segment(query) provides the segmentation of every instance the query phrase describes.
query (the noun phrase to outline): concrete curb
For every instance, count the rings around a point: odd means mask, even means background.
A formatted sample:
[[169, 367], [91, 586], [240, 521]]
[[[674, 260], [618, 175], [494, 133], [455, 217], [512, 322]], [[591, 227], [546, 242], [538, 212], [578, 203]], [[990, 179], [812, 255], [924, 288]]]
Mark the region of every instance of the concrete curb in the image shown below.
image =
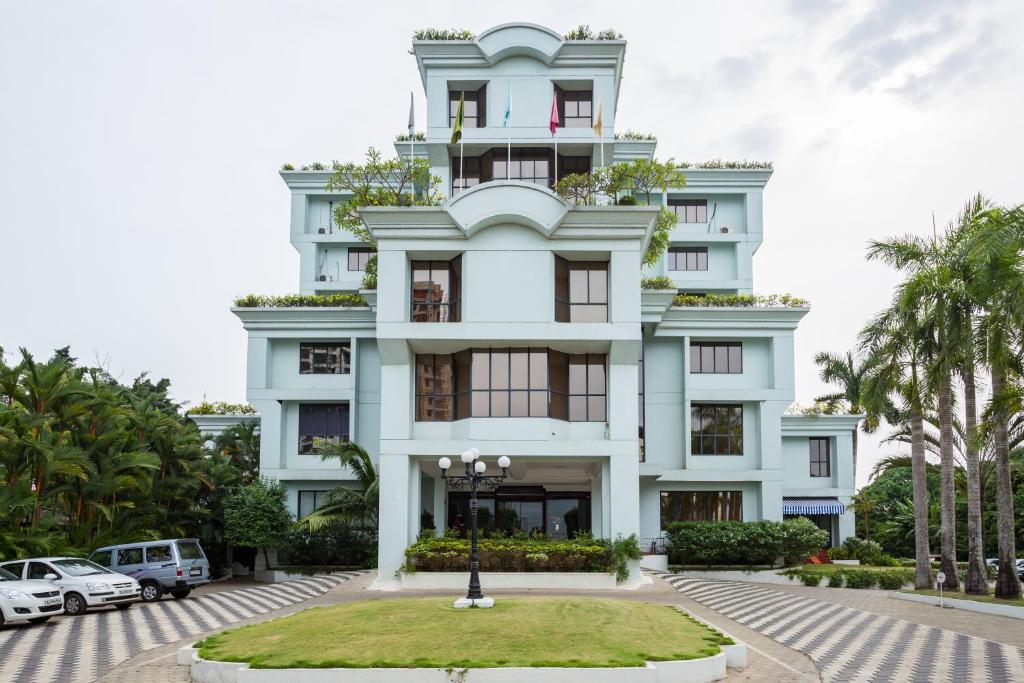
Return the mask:
[[[996, 604], [978, 601], [943, 597], [944, 604], [957, 609], [1007, 617], [1018, 619], [1024, 619], [1024, 607]], [[895, 599], [938, 606], [940, 599], [934, 596], [888, 591], [887, 596]]]

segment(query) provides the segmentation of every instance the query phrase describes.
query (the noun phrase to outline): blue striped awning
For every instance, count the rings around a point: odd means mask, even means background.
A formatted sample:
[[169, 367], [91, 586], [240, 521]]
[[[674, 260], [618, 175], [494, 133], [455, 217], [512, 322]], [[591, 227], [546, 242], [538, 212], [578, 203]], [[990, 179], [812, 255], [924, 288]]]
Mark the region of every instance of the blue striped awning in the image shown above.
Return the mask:
[[818, 498], [783, 498], [783, 514], [792, 515], [828, 515], [835, 514], [842, 515], [845, 511], [845, 506], [834, 497], [822, 497]]

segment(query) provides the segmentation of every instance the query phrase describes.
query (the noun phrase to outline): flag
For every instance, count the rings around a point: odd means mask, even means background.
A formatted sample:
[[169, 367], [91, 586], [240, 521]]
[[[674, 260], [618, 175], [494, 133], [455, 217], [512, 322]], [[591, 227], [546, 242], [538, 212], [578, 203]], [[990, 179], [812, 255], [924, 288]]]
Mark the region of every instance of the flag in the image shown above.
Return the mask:
[[413, 92], [410, 92], [410, 104], [408, 124], [408, 130], [410, 138], [410, 141], [413, 140], [415, 128], [414, 100]]
[[503, 118], [503, 127], [510, 127], [511, 105], [512, 90], [511, 87], [511, 81], [509, 81], [508, 86], [508, 90], [506, 98], [504, 113]]
[[552, 136], [554, 136], [559, 125], [560, 119], [558, 114], [557, 91], [553, 95], [552, 105], [549, 122], [549, 129]]
[[599, 103], [598, 107], [597, 114], [595, 121], [593, 125], [593, 129], [596, 136], [603, 139], [603, 119], [602, 115], [603, 111], [603, 103]]
[[464, 116], [464, 93], [461, 93], [459, 104], [453, 128], [451, 140], [452, 145], [461, 141]]

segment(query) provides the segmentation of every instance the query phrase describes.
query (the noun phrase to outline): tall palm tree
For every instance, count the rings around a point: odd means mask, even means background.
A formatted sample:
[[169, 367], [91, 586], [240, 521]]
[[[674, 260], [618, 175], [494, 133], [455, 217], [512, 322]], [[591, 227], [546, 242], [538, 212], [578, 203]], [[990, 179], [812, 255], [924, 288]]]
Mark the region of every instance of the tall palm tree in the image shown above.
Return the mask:
[[329, 445], [321, 449], [320, 458], [325, 461], [336, 460], [341, 467], [346, 467], [355, 475], [356, 487], [352, 487], [342, 484], [329, 491], [327, 502], [300, 520], [299, 524], [303, 525], [314, 531], [326, 526], [340, 523], [366, 527], [376, 530], [378, 526], [379, 486], [378, 473], [368, 453], [357, 444], [349, 442], [337, 445]]
[[[861, 399], [864, 378], [867, 368], [866, 364], [854, 356], [850, 350], [843, 357], [827, 352], [817, 352], [814, 361], [820, 367], [819, 376], [822, 381], [839, 386], [839, 390], [816, 398], [814, 402], [824, 404], [827, 412], [837, 412], [847, 406], [851, 413], [857, 414], [865, 412]], [[854, 427], [852, 435], [852, 453], [854, 476], [856, 477], [858, 458], [858, 427]], [[863, 419], [859, 427], [864, 429], [865, 433], [871, 433], [877, 424]]]
[[911, 447], [914, 513], [915, 517], [915, 588], [929, 588], [932, 584], [928, 527], [928, 493], [926, 484], [924, 434], [923, 420], [927, 407], [927, 398], [924, 391], [924, 364], [921, 341], [924, 337], [922, 321], [917, 310], [904, 308], [897, 297], [895, 302], [867, 324], [860, 334], [861, 349], [867, 353], [868, 370], [865, 376], [862, 398], [865, 409], [878, 420], [897, 400], [908, 413], [911, 430]]
[[992, 397], [986, 412], [986, 421], [990, 423], [995, 453], [997, 519], [998, 572], [995, 593], [998, 598], [1020, 598], [1021, 588], [1015, 567], [1016, 555], [1012, 488], [1009, 451], [1009, 424], [1012, 416], [1008, 407], [1009, 399], [1015, 392], [1014, 385], [1021, 381], [1021, 349], [1024, 320], [1024, 206], [1010, 208], [992, 208], [977, 220], [971, 238], [970, 255], [977, 269], [978, 299], [980, 310], [978, 341], [991, 376]]

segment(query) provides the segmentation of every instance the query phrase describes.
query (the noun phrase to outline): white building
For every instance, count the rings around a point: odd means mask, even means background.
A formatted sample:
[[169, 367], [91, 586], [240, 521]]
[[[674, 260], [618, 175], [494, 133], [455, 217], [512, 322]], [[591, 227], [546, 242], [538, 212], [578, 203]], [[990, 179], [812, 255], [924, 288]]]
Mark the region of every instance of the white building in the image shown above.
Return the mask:
[[[749, 294], [753, 287], [752, 258], [762, 240], [762, 194], [771, 169], [692, 169], [685, 188], [671, 188], [653, 202], [668, 204], [679, 216], [671, 248], [654, 270], [641, 264], [659, 206], [572, 206], [548, 189], [556, 172], [554, 141], [548, 127], [552, 98], [558, 92], [557, 174], [588, 171], [597, 165], [653, 157], [656, 141], [613, 139], [625, 41], [569, 41], [541, 26], [513, 24], [492, 28], [471, 41], [415, 41], [412, 46], [428, 101], [426, 137], [413, 152], [428, 159], [451, 199], [437, 207], [366, 208], [361, 215], [379, 245], [378, 290], [364, 293], [370, 306], [350, 308], [234, 308], [248, 333], [247, 399], [261, 413], [262, 472], [286, 483], [295, 515], [311, 511], [333, 485], [350, 475], [315, 455], [322, 441], [355, 440], [377, 459], [381, 481], [380, 576], [390, 576], [424, 525], [441, 530], [468, 513], [465, 496], [445, 490], [436, 461], [476, 445], [491, 468], [501, 454], [512, 457], [511, 478], [480, 506], [482, 525], [542, 531], [559, 538], [581, 529], [608, 537], [638, 534], [646, 545], [673, 519], [781, 519], [786, 513], [826, 513], [813, 518], [839, 542], [854, 532], [852, 514], [844, 511], [854, 490], [851, 437], [857, 417], [785, 415], [795, 397], [793, 336], [807, 307], [672, 305], [675, 293]], [[331, 224], [331, 209], [346, 197], [325, 191], [328, 171], [283, 171], [281, 175], [291, 192], [291, 242], [300, 254], [302, 294], [357, 290], [368, 253], [351, 235]], [[450, 145], [452, 119], [461, 94], [466, 103], [462, 178], [459, 182], [459, 145]], [[641, 276], [671, 276], [676, 290], [641, 290]], [[512, 92], [511, 127], [501, 127], [509, 88]], [[591, 129], [599, 107], [603, 113], [604, 140]], [[395, 144], [401, 155], [413, 153], [409, 142]]]

